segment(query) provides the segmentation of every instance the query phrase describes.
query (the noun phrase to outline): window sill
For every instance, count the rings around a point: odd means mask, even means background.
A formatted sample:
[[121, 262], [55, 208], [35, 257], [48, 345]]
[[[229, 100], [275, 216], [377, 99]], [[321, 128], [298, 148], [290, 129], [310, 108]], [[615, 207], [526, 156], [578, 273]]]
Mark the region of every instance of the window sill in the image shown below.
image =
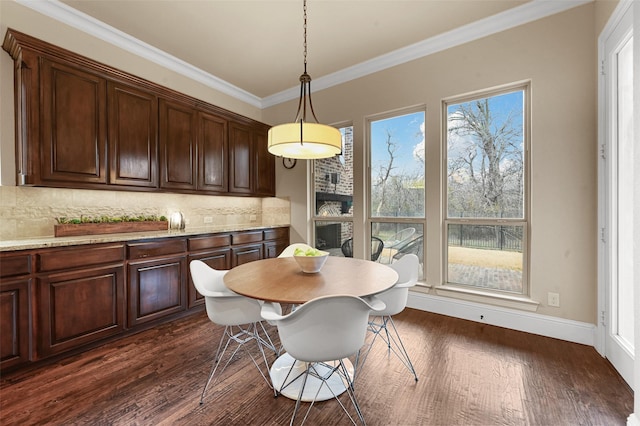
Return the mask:
[[538, 309], [539, 303], [527, 297], [483, 292], [479, 290], [469, 289], [448, 285], [433, 286], [437, 295], [444, 296], [475, 302], [534, 312]]

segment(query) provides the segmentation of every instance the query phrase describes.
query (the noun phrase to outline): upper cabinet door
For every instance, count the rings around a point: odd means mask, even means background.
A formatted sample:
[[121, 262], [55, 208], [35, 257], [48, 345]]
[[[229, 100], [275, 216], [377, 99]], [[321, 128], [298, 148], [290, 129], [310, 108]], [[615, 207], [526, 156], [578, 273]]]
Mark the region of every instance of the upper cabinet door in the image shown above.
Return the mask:
[[196, 149], [197, 127], [197, 113], [195, 109], [188, 105], [161, 99], [160, 104], [159, 122], [160, 130], [160, 187], [166, 189], [187, 189], [196, 190]]
[[158, 101], [155, 95], [113, 82], [109, 82], [108, 87], [109, 111], [108, 121], [109, 125], [110, 184], [125, 185], [154, 188], [158, 186], [158, 169], [157, 158], [158, 144], [157, 139]]
[[253, 135], [254, 139], [255, 159], [255, 174], [254, 191], [256, 195], [263, 196], [275, 196], [275, 157], [268, 152], [267, 128], [256, 127]]
[[253, 154], [254, 156], [251, 128], [248, 126], [233, 122], [229, 122], [229, 148], [230, 152], [229, 161], [229, 192], [244, 194], [251, 194], [253, 190]]
[[228, 190], [228, 147], [227, 124], [226, 120], [217, 116], [203, 112], [200, 112], [198, 116], [198, 127], [199, 135], [197, 156], [198, 154], [198, 190], [220, 193], [226, 193]]
[[42, 114], [41, 177], [43, 181], [55, 181], [63, 183], [79, 183], [78, 187], [82, 187], [82, 183], [107, 183], [106, 123], [107, 109], [106, 80], [97, 75], [63, 63], [42, 59], [41, 78]]

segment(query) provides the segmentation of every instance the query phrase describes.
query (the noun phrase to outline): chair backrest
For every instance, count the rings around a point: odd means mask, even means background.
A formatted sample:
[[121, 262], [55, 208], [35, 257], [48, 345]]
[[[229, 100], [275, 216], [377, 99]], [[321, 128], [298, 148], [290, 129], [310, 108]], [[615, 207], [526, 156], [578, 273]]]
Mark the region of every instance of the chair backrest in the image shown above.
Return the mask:
[[201, 260], [194, 260], [190, 262], [190, 269], [192, 280], [197, 291], [203, 296], [214, 295], [213, 293], [221, 293], [230, 292], [226, 286], [224, 285], [223, 278], [227, 271], [223, 270], [217, 270], [211, 267]]
[[389, 248], [390, 247], [396, 247], [406, 242], [415, 234], [416, 230], [414, 227], [409, 227], [403, 229], [395, 234], [385, 241], [385, 246]]
[[353, 257], [353, 238], [349, 238], [343, 242], [341, 246], [341, 250], [345, 258], [346, 257]]
[[405, 244], [398, 248], [396, 254], [392, 257], [395, 259], [399, 259], [408, 254], [414, 254], [418, 256], [418, 258], [423, 258], [423, 235], [420, 235], [415, 238], [409, 241]]
[[194, 260], [190, 262], [190, 269], [192, 280], [196, 289], [201, 295], [205, 297], [205, 304], [208, 317], [213, 322], [220, 325], [238, 325], [251, 323], [263, 320], [260, 313], [261, 307], [260, 302], [237, 294], [231, 291], [224, 285], [223, 278], [227, 271], [213, 269], [201, 260]]
[[295, 359], [305, 362], [313, 362], [337, 360], [353, 355], [363, 346], [366, 334], [369, 314], [372, 309], [382, 309], [384, 305], [378, 299], [376, 304], [370, 304], [358, 297], [347, 295], [334, 295], [314, 299], [303, 304], [294, 311], [276, 321], [281, 342], [285, 350]]
[[415, 285], [419, 276], [419, 258], [414, 254], [407, 254], [400, 259], [389, 266], [397, 272], [399, 277], [395, 285], [390, 289], [377, 295], [377, 297], [385, 303], [386, 307], [381, 311], [374, 314], [388, 316], [395, 315], [401, 312], [406, 306], [409, 288]]
[[312, 249], [313, 247], [304, 243], [293, 243], [283, 250], [281, 254], [278, 256], [279, 258], [286, 257], [291, 257], [295, 254], [294, 253], [297, 248], [304, 250]]
[[[379, 237], [371, 236], [371, 261], [377, 261], [384, 247], [383, 241]], [[353, 257], [353, 238], [348, 238], [350, 239], [345, 240], [341, 246], [341, 251], [345, 257]]]
[[373, 236], [370, 238], [372, 239], [371, 244], [371, 260], [373, 261], [377, 261], [384, 247], [384, 243], [383, 242], [380, 238]]

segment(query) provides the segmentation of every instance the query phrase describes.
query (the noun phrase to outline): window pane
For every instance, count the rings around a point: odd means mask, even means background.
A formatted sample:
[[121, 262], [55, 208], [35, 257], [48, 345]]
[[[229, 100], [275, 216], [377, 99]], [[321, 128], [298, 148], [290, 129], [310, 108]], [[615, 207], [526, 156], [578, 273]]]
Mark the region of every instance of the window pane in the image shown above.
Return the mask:
[[523, 226], [448, 224], [448, 282], [510, 292], [523, 293]]
[[343, 149], [342, 155], [324, 159], [314, 160], [316, 205], [316, 216], [325, 217], [329, 217], [352, 216], [353, 182], [353, 127], [350, 126], [339, 129], [342, 133]]
[[321, 250], [328, 251], [333, 256], [344, 256], [341, 248], [344, 243], [353, 237], [353, 226], [352, 222], [315, 221], [315, 247]]
[[399, 260], [402, 256], [412, 253], [418, 256], [420, 264], [419, 279], [423, 280], [424, 249], [423, 224], [419, 223], [389, 223], [375, 222], [371, 224], [371, 232], [372, 238], [379, 238], [383, 243], [382, 249], [377, 259], [378, 262], [389, 264]]
[[482, 218], [524, 218], [524, 91], [514, 92], [457, 104], [450, 104], [447, 108], [447, 211], [449, 218], [463, 217]]
[[425, 120], [424, 111], [409, 114], [370, 122], [371, 171], [371, 217], [424, 217], [425, 213], [424, 178], [425, 165], [424, 158], [424, 126]]

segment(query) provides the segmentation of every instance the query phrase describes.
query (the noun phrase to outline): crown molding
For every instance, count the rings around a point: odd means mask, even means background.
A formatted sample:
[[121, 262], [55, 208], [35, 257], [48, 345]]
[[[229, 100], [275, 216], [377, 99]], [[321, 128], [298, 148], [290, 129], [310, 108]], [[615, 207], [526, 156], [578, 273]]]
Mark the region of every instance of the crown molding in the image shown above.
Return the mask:
[[135, 38], [109, 25], [56, 0], [41, 1], [37, 0], [15, 0], [20, 4], [33, 10], [125, 50], [209, 87], [258, 108], [262, 107], [260, 98], [182, 60]]
[[[592, 2], [594, 0], [574, 0], [564, 1], [542, 0], [534, 0], [525, 4], [427, 39], [330, 74], [314, 79], [314, 90], [322, 90], [383, 70], [494, 34]], [[293, 87], [284, 91], [262, 98], [262, 107], [266, 108], [299, 97], [299, 87]]]
[[[380, 71], [521, 25], [589, 3], [595, 0], [534, 0], [520, 6], [402, 48], [330, 74], [314, 79], [314, 89], [322, 90]], [[42, 1], [36, 0], [15, 0], [22, 5], [157, 64], [255, 107], [262, 108], [273, 106], [299, 97], [299, 87], [295, 87], [261, 98], [248, 92], [119, 30], [66, 5], [57, 0]]]

